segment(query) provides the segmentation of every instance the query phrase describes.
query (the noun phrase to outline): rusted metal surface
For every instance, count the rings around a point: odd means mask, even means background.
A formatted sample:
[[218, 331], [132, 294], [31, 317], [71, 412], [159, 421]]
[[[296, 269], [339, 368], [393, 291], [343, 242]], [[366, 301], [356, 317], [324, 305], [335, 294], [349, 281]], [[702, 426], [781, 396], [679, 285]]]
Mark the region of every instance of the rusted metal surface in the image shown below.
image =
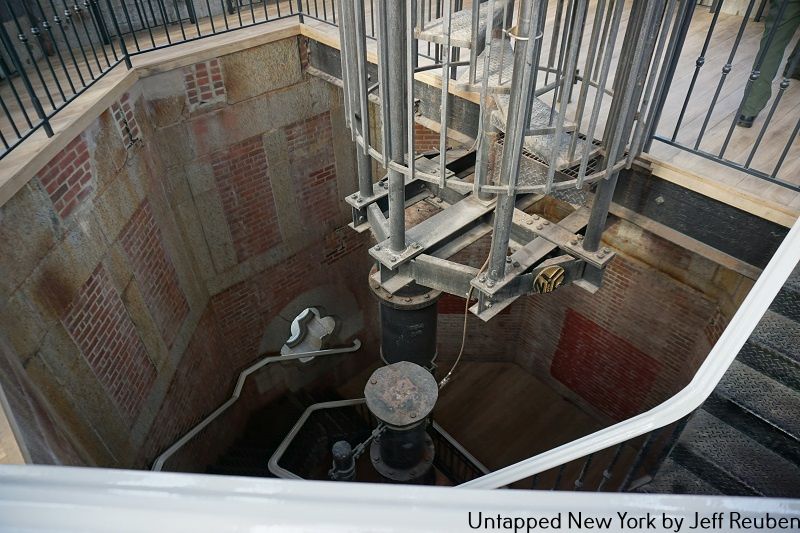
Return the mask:
[[438, 397], [438, 390], [436, 382], [430, 372], [418, 365], [407, 361], [402, 361], [376, 369], [368, 381], [364, 392], [368, 408], [379, 419], [391, 426], [400, 428], [413, 425], [423, 420], [432, 410]]

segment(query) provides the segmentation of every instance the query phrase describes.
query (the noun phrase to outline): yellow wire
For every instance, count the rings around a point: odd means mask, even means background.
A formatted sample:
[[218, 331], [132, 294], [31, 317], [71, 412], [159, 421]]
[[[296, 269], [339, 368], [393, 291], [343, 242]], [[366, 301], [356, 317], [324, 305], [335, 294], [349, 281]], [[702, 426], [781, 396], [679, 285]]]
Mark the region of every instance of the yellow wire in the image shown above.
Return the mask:
[[[457, 358], [450, 370], [439, 383], [439, 389], [441, 389], [449, 382], [454, 371], [459, 363], [464, 351], [466, 338], [469, 304], [474, 287], [470, 286], [466, 299], [461, 344]], [[478, 276], [485, 270], [488, 265], [491, 254], [489, 255], [483, 265], [478, 272]]]

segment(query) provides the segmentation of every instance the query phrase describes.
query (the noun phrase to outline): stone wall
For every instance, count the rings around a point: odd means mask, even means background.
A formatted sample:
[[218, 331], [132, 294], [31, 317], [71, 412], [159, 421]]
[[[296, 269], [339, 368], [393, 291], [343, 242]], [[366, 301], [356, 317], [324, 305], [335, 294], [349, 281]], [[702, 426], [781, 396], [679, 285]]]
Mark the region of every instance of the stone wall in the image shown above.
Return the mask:
[[[364, 342], [363, 354], [375, 353], [375, 314], [364, 311], [374, 304], [366, 289], [368, 235], [358, 235], [346, 227], [350, 214], [341, 198], [356, 188], [352, 147], [343, 127], [340, 90], [303, 72], [296, 37], [166, 71], [141, 80], [50, 162], [0, 210], [0, 239], [5, 253], [0, 258], [0, 335], [4, 348], [3, 385], [19, 408], [20, 426], [48, 430], [28, 433], [42, 446], [32, 446], [34, 462], [145, 467], [159, 453], [229, 396], [239, 372], [263, 353], [279, 351], [294, 316], [307, 305], [318, 305], [341, 320], [335, 344], [348, 344], [356, 336]], [[287, 389], [334, 373], [335, 359], [315, 361], [299, 370], [272, 367], [245, 396], [243, 413]]]

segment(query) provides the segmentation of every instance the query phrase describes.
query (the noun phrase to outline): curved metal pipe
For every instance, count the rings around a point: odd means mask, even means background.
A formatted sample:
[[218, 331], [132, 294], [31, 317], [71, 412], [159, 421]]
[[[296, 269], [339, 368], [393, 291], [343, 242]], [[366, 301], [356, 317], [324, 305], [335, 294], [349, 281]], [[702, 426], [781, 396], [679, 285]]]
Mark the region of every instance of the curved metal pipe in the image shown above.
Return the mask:
[[272, 363], [291, 361], [309, 357], [320, 357], [355, 352], [362, 346], [360, 340], [355, 339], [352, 346], [348, 347], [297, 353], [288, 355], [268, 356], [255, 363], [241, 372], [231, 397], [210, 414], [156, 458], [151, 470], [156, 471], [161, 471], [166, 461], [195, 436], [229, 408], [239, 397], [243, 388], [246, 378], [258, 370]]

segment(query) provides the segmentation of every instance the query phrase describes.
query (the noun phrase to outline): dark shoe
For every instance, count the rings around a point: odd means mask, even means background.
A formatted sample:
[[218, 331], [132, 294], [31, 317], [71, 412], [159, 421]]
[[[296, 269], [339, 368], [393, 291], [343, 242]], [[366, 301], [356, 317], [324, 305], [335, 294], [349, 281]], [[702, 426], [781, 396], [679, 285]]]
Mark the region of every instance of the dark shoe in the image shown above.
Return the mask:
[[754, 116], [749, 116], [739, 115], [736, 124], [738, 126], [746, 128], [751, 128], [753, 124], [756, 117]]

